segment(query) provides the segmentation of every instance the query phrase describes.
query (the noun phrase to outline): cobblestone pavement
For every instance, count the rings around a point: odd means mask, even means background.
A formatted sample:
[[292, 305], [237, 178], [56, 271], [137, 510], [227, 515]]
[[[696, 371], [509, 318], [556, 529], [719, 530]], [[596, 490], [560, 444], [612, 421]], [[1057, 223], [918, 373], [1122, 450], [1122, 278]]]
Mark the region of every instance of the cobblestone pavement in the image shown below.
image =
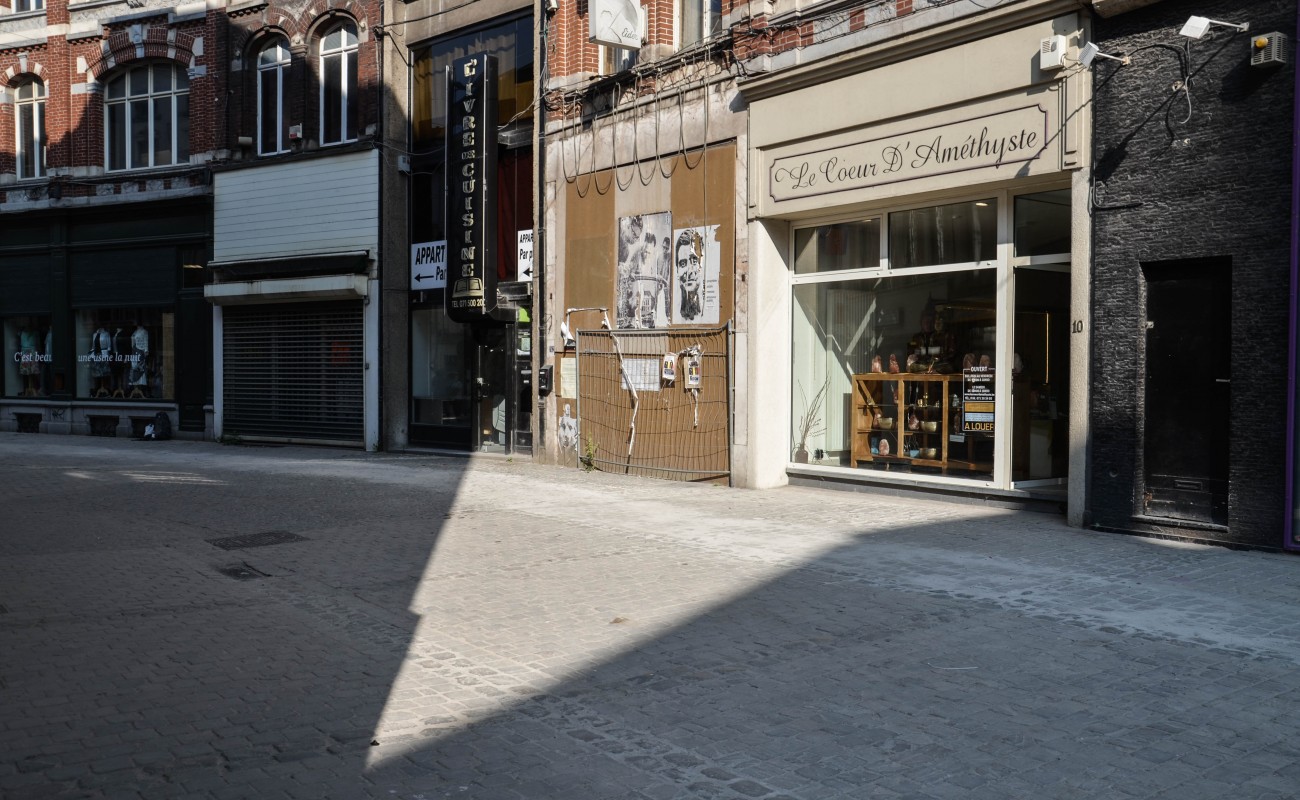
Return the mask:
[[1068, 529], [1058, 517], [977, 505], [801, 488], [757, 492], [640, 480], [497, 459], [0, 434], [0, 797], [432, 798], [599, 800], [694, 798], [992, 798], [1288, 798], [1300, 795], [1300, 559], [1287, 554], [1235, 551]]

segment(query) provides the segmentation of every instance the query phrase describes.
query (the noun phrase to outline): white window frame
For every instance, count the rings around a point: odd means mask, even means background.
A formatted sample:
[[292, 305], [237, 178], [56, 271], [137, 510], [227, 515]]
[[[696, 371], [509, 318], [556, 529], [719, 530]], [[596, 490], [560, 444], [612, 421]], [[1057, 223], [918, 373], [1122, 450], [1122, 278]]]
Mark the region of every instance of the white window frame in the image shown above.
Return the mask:
[[[319, 101], [320, 112], [319, 127], [320, 142], [322, 146], [343, 144], [356, 141], [355, 131], [349, 136], [349, 123], [352, 111], [348, 88], [349, 61], [354, 69], [357, 67], [359, 45], [357, 25], [350, 20], [329, 26], [321, 35], [318, 59], [318, 72], [320, 88]], [[336, 140], [326, 140], [326, 100], [327, 90], [325, 78], [327, 60], [338, 58], [340, 62], [339, 110], [340, 114], [339, 127], [340, 137]], [[326, 38], [337, 31], [342, 31], [341, 44], [337, 47], [327, 49], [325, 45]]]
[[[170, 167], [189, 163], [189, 141], [182, 142], [179, 133], [181, 117], [178, 111], [178, 97], [185, 96], [188, 101], [189, 91], [188, 76], [183, 68], [171, 62], [165, 62], [172, 70], [172, 88], [164, 91], [155, 91], [153, 85], [154, 68], [163, 62], [148, 62], [141, 64], [135, 64], [115, 74], [105, 86], [104, 95], [104, 163], [106, 172], [121, 172], [162, 167]], [[148, 109], [147, 134], [150, 144], [147, 164], [132, 164], [132, 151], [129, 140], [131, 129], [131, 117], [133, 101], [147, 100]], [[173, 159], [167, 163], [158, 163], [156, 153], [152, 145], [154, 138], [154, 104], [160, 98], [169, 98], [171, 108], [171, 137], [170, 150]], [[124, 115], [124, 135], [129, 138], [124, 144], [123, 154], [124, 166], [115, 168], [111, 166], [113, 129], [109, 122], [109, 107], [121, 104]], [[141, 95], [130, 95], [130, 73], [143, 69], [148, 76], [148, 91]], [[124, 80], [124, 95], [120, 98], [108, 97], [109, 87], [119, 79]], [[185, 77], [185, 89], [178, 89], [178, 77]], [[185, 157], [179, 154], [184, 143]], [[188, 123], [188, 102], [186, 119]]]
[[[45, 157], [46, 153], [45, 113], [48, 92], [43, 82], [35, 78], [21, 82], [15, 88], [14, 119], [15, 145], [15, 169], [18, 180], [28, 180], [44, 177], [46, 173]], [[35, 156], [33, 174], [26, 174], [22, 168], [28, 151], [25, 145], [21, 121], [23, 109], [28, 107], [32, 109], [33, 132], [31, 146]], [[18, 94], [25, 88], [30, 86], [34, 89], [32, 98], [19, 99]]]
[[[791, 225], [787, 251], [790, 313], [796, 313], [793, 287], [798, 285], [870, 279], [874, 278], [991, 269], [996, 271], [997, 296], [995, 353], [998, 364], [1010, 364], [1014, 361], [1013, 322], [1015, 303], [1013, 273], [1016, 267], [1053, 264], [1055, 269], [1068, 270], [1072, 260], [1069, 253], [1017, 258], [1013, 256], [1013, 226], [1015, 197], [1064, 186], [1054, 183], [1040, 186], [1015, 186], [1009, 189], [967, 190], [964, 194], [918, 202], [887, 205], [861, 211], [800, 221]], [[899, 211], [993, 199], [997, 203], [996, 254], [993, 260], [900, 268], [890, 268], [888, 216]], [[880, 244], [880, 267], [798, 274], [794, 273], [796, 229], [877, 218], [882, 221]], [[871, 473], [871, 482], [980, 487], [1007, 490], [1038, 484], [1064, 484], [1066, 480], [1056, 479], [1041, 482], [1013, 481], [1011, 464], [1012, 436], [1012, 403], [998, 402], [994, 425], [1003, 433], [994, 442], [994, 469], [989, 478], [966, 478], [912, 474], [900, 479], [879, 473]], [[1012, 370], [997, 370], [995, 390], [998, 398], [1010, 398], [1012, 394]], [[837, 466], [810, 467], [800, 464], [799, 472], [833, 475], [855, 474], [853, 468]], [[789, 418], [786, 423], [792, 430], [795, 420]]]
[[[264, 44], [257, 52], [256, 58], [257, 108], [257, 146], [259, 155], [264, 156], [279, 154], [289, 151], [285, 130], [285, 96], [284, 91], [285, 77], [291, 63], [291, 57], [287, 40], [278, 36]], [[265, 73], [275, 72], [276, 89], [274, 130], [276, 140], [268, 146], [263, 137], [267, 127], [264, 115], [266, 107], [263, 96]], [[280, 51], [273, 62], [263, 64], [263, 55], [274, 48]]]
[[[721, 5], [720, 0], [677, 0], [674, 4], [674, 26], [676, 45], [679, 49], [689, 47], [709, 39], [720, 31], [722, 22]], [[686, 40], [687, 19], [694, 22], [699, 31], [699, 37]]]
[[638, 51], [626, 48], [615, 47], [608, 45], [600, 45], [599, 75], [603, 76], [616, 74], [629, 69], [636, 63]]
[[45, 10], [45, 0], [15, 0], [12, 9], [12, 13], [17, 14], [41, 11]]

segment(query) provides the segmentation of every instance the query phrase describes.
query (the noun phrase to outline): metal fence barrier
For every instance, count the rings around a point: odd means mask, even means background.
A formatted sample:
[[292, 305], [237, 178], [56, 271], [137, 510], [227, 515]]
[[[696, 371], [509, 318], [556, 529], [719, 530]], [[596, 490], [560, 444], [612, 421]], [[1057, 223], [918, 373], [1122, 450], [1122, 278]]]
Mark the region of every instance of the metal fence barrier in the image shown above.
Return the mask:
[[[577, 444], [578, 464], [606, 471], [672, 480], [731, 483], [731, 338], [729, 326], [709, 329], [587, 330], [577, 332], [578, 405], [579, 437]], [[665, 361], [674, 374], [671, 380], [665, 377]]]

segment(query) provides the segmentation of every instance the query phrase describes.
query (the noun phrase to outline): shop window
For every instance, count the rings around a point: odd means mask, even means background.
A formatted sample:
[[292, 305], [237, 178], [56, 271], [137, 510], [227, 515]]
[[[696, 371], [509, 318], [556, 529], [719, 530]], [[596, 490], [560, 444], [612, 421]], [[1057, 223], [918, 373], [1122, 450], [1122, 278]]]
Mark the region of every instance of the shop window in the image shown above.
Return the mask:
[[187, 163], [189, 159], [189, 85], [186, 71], [171, 63], [155, 63], [132, 68], [118, 74], [108, 81], [105, 93], [105, 141], [107, 169], [112, 170], [127, 170]]
[[77, 358], [77, 396], [95, 399], [172, 399], [174, 395], [173, 361], [175, 350], [174, 313], [158, 309], [95, 309], [79, 311], [76, 336]]
[[880, 267], [880, 219], [870, 219], [865, 221], [841, 223], [797, 230], [795, 234], [795, 274]]
[[411, 310], [411, 328], [413, 423], [467, 428], [470, 424], [470, 393], [467, 384], [469, 362], [466, 351], [466, 339], [460, 324], [451, 321], [439, 307]]
[[909, 474], [926, 474], [984, 479], [992, 477], [994, 445], [992, 382], [995, 373], [996, 325], [996, 270], [984, 269], [921, 275], [877, 277], [801, 283], [794, 286], [790, 460]]
[[327, 146], [356, 140], [356, 105], [359, 98], [357, 90], [358, 39], [355, 25], [350, 22], [344, 22], [330, 29], [321, 39], [319, 55], [321, 120], [320, 118], [321, 144]]
[[288, 123], [285, 111], [285, 81], [290, 62], [290, 55], [287, 43], [283, 38], [278, 38], [263, 47], [258, 54], [257, 63], [258, 143], [258, 155], [270, 155], [286, 152], [288, 148]]
[[1019, 258], [1056, 255], [1066, 256], [1070, 251], [1071, 222], [1069, 190], [1058, 190], [1017, 196], [1014, 200], [1014, 238], [1015, 256]]
[[43, 82], [32, 78], [18, 85], [15, 96], [16, 148], [17, 176], [19, 180], [37, 178], [45, 174], [45, 153], [46, 145], [45, 122], [46, 90]]
[[721, 0], [678, 0], [679, 34], [678, 41], [679, 47], [688, 47], [719, 33], [721, 29]]
[[3, 387], [5, 396], [40, 397], [50, 395], [52, 356], [52, 339], [50, 319], [49, 315], [31, 315], [6, 318], [3, 323], [4, 343]]
[[889, 237], [890, 267], [894, 269], [992, 261], [996, 258], [997, 232], [997, 200], [988, 199], [894, 212], [889, 215]]

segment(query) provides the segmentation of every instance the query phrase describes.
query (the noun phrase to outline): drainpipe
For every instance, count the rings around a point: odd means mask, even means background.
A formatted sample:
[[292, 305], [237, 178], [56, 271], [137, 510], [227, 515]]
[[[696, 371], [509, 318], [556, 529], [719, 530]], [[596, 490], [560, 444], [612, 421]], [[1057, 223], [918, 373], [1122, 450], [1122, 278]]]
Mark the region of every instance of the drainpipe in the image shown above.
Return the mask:
[[534, 18], [538, 33], [534, 38], [534, 62], [537, 66], [537, 75], [534, 84], [534, 120], [533, 143], [534, 164], [533, 187], [534, 243], [534, 298], [531, 324], [532, 356], [532, 377], [531, 388], [533, 404], [532, 424], [533, 432], [532, 450], [534, 460], [538, 460], [540, 449], [545, 447], [547, 404], [550, 396], [542, 396], [537, 390], [541, 369], [548, 359], [546, 328], [548, 275], [546, 268], [546, 219], [545, 196], [546, 162], [545, 136], [546, 114], [544, 99], [548, 77], [547, 51], [550, 19], [547, 0], [534, 0]]
[[[1293, 146], [1292, 203], [1290, 225], [1291, 240], [1290, 255], [1290, 276], [1289, 343], [1290, 351], [1288, 383], [1287, 441], [1286, 464], [1286, 496], [1284, 532], [1284, 549], [1300, 551], [1300, 542], [1296, 529], [1297, 501], [1295, 481], [1297, 449], [1296, 435], [1297, 369], [1297, 314], [1300, 310], [1297, 306], [1298, 281], [1300, 277], [1300, 195], [1300, 141], [1297, 137], [1297, 130], [1300, 126], [1300, 92], [1294, 91], [1300, 84], [1300, 63], [1295, 66], [1293, 92]], [[1300, 14], [1296, 16], [1296, 41], [1300, 41]]]

